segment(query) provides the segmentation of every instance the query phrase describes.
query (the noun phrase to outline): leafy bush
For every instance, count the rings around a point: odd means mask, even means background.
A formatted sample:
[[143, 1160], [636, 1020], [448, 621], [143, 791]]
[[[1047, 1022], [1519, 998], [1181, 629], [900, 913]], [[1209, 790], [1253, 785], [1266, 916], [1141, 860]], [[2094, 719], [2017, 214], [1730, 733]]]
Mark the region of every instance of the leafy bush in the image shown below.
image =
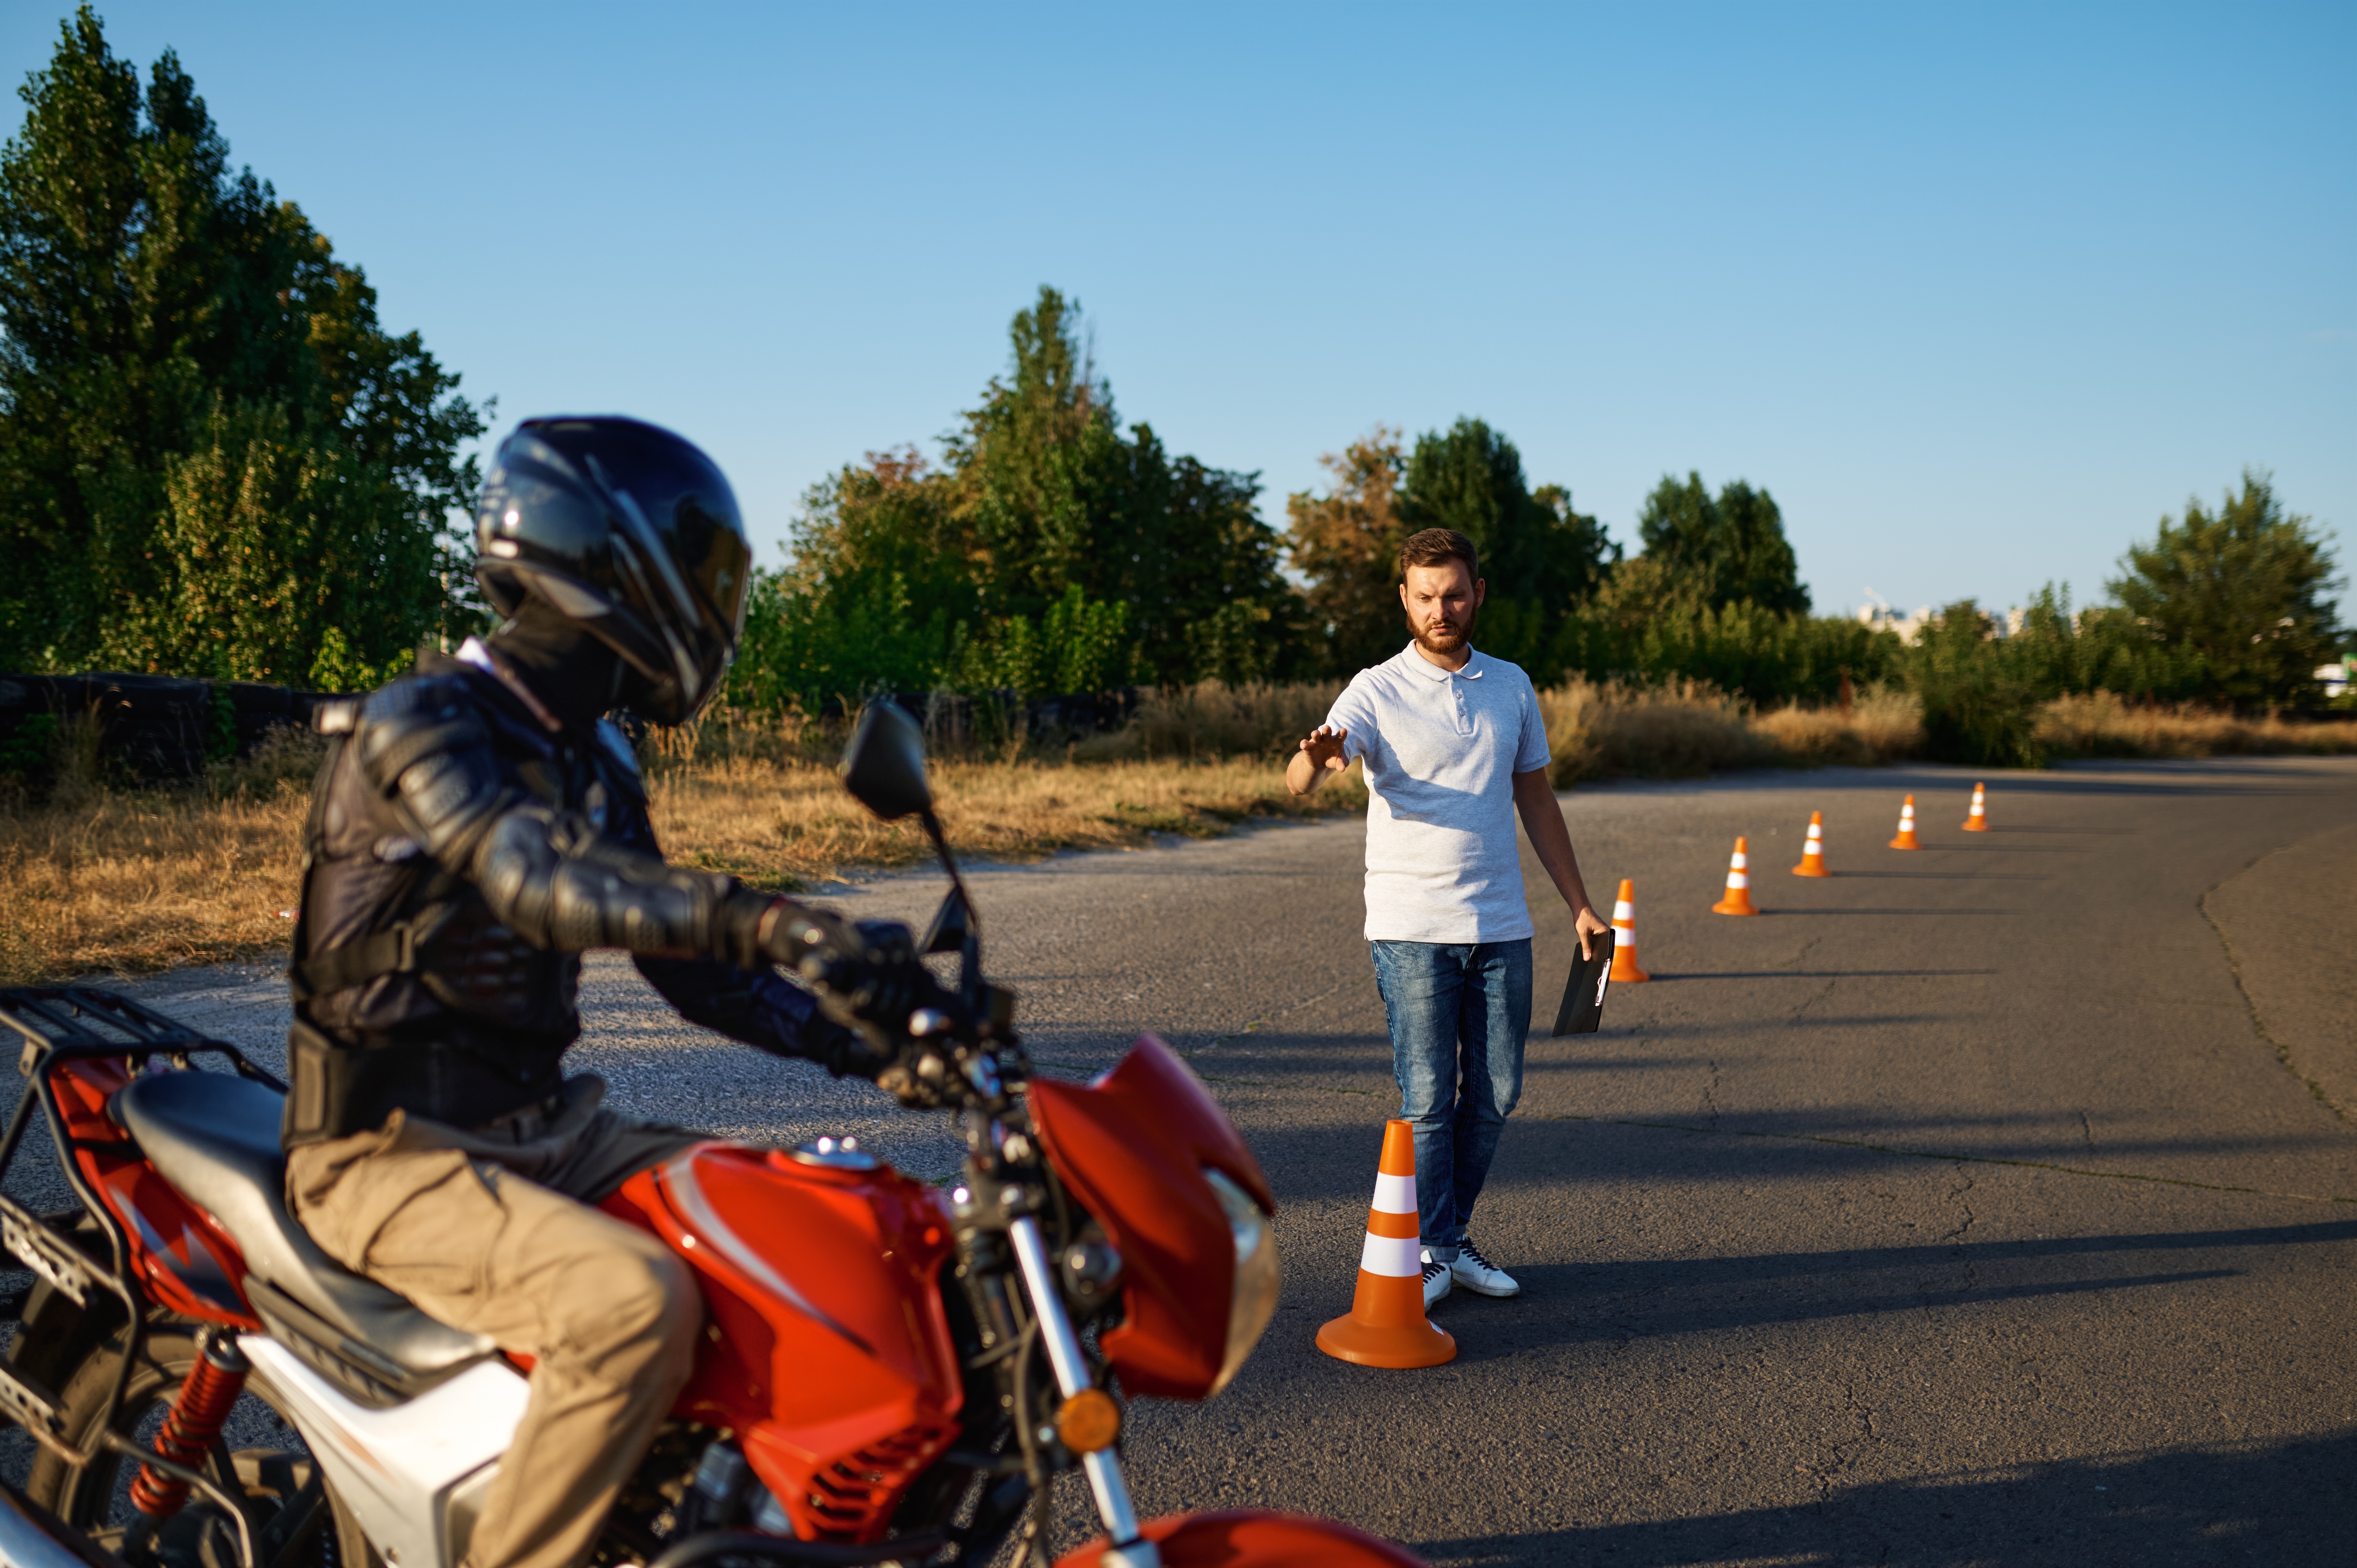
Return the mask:
[[1558, 640], [1550, 670], [1577, 674], [1591, 682], [1696, 682], [1761, 703], [1835, 701], [1845, 674], [1857, 685], [1888, 681], [1900, 673], [1904, 646], [1896, 636], [1843, 618], [1816, 618], [1771, 610], [1745, 601], [1716, 608], [1695, 603], [1619, 605], [1609, 603], [1570, 618]]

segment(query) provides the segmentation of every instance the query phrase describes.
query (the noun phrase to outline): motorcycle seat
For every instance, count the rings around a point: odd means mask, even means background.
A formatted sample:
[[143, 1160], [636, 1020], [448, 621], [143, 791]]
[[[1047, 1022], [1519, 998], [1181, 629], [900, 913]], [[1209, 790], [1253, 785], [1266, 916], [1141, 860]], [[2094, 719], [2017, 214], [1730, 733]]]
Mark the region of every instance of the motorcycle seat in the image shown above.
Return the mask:
[[[222, 1071], [167, 1071], [139, 1075], [112, 1099], [109, 1110], [170, 1187], [213, 1216], [239, 1246], [249, 1272], [318, 1322], [291, 1322], [296, 1331], [331, 1338], [326, 1346], [367, 1369], [387, 1395], [412, 1394], [497, 1351], [493, 1340], [441, 1324], [393, 1291], [341, 1266], [323, 1251], [290, 1213], [285, 1200], [285, 1163], [279, 1138], [284, 1094], [256, 1081]], [[265, 1317], [295, 1318], [264, 1295], [249, 1288], [248, 1296]]]

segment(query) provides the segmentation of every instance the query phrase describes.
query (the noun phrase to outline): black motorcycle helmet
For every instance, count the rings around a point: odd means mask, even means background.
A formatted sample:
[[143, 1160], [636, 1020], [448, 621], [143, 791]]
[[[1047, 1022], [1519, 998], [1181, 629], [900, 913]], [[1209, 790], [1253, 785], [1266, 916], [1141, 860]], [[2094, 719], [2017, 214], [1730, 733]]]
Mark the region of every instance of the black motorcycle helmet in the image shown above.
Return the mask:
[[511, 618], [529, 598], [537, 599], [614, 650], [625, 663], [622, 704], [655, 723], [673, 725], [693, 716], [710, 699], [733, 659], [742, 628], [751, 567], [749, 542], [731, 489], [715, 463], [694, 445], [661, 427], [620, 416], [542, 418], [525, 421], [500, 445], [485, 481], [477, 516], [478, 579], [499, 614]]

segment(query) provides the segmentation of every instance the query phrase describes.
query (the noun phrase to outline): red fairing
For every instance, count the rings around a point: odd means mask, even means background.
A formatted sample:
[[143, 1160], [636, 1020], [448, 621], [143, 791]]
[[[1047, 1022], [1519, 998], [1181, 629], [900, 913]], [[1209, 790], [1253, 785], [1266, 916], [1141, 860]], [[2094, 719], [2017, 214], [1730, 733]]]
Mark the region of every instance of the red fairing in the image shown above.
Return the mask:
[[802, 1164], [785, 1154], [707, 1142], [631, 1178], [605, 1208], [652, 1230], [697, 1271], [707, 1311], [707, 1343], [676, 1412], [683, 1417], [737, 1432], [754, 1471], [782, 1504], [803, 1539], [861, 1541], [881, 1538], [905, 1488], [954, 1440], [963, 1397], [960, 1366], [940, 1297], [939, 1274], [952, 1250], [948, 1215], [934, 1189], [884, 1167], [863, 1171]]
[[129, 1246], [131, 1273], [144, 1282], [158, 1304], [186, 1316], [250, 1332], [263, 1328], [243, 1297], [245, 1269], [242, 1253], [224, 1230], [156, 1175], [106, 1112], [106, 1102], [130, 1080], [127, 1061], [102, 1058], [61, 1063], [50, 1079], [56, 1103], [81, 1173], [123, 1228]]
[[1215, 1385], [1224, 1358], [1235, 1262], [1233, 1234], [1201, 1170], [1219, 1169], [1273, 1215], [1275, 1201], [1256, 1160], [1191, 1070], [1157, 1037], [1143, 1035], [1116, 1068], [1086, 1087], [1035, 1078], [1028, 1089], [1034, 1124], [1060, 1177], [1101, 1223], [1124, 1260], [1124, 1323], [1102, 1335], [1102, 1347], [1129, 1393], [1190, 1401], [1204, 1399]]
[[[1141, 1526], [1143, 1536], [1157, 1544], [1164, 1568], [1427, 1568], [1424, 1562], [1390, 1542], [1335, 1521], [1257, 1510], [1233, 1510], [1159, 1518]], [[1059, 1560], [1057, 1568], [1097, 1568], [1108, 1544], [1101, 1538]]]

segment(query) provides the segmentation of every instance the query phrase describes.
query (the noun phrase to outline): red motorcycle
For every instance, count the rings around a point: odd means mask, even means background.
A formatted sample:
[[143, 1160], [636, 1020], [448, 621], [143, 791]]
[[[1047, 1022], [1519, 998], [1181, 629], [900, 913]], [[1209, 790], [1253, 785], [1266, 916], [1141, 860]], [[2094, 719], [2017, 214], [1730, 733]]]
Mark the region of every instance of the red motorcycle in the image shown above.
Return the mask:
[[[962, 1178], [946, 1192], [898, 1174], [845, 1139], [780, 1151], [708, 1141], [631, 1178], [604, 1207], [660, 1237], [696, 1271], [709, 1321], [694, 1377], [613, 1513], [594, 1555], [599, 1564], [985, 1564], [1017, 1538], [1020, 1562], [1046, 1563], [1054, 1482], [1080, 1470], [1104, 1532], [1059, 1565], [1415, 1565], [1398, 1548], [1334, 1522], [1254, 1510], [1135, 1519], [1119, 1454], [1126, 1398], [1208, 1399], [1233, 1379], [1269, 1322], [1280, 1288], [1271, 1191], [1255, 1158], [1189, 1068], [1151, 1036], [1089, 1085], [1031, 1076], [1012, 1021], [1012, 997], [981, 979], [979, 928], [931, 808], [916, 727], [895, 707], [877, 705], [845, 758], [846, 787], [884, 817], [921, 816], [952, 881], [925, 949], [960, 956], [959, 981], [898, 1030], [900, 1070], [959, 1119], [967, 1150]], [[0, 1241], [33, 1276], [7, 1304], [19, 1326], [0, 1370], [0, 1410], [38, 1443], [27, 1481], [0, 1509], [0, 1561], [34, 1568], [455, 1568], [525, 1400], [528, 1359], [440, 1323], [325, 1256], [285, 1209], [278, 1133], [284, 1086], [230, 1044], [199, 1036], [120, 993], [80, 987], [0, 991], [0, 1016], [20, 1035], [27, 1089], [0, 1144], [5, 1178], [36, 1115], [45, 1121], [73, 1203], [48, 1214], [0, 1197]]]

